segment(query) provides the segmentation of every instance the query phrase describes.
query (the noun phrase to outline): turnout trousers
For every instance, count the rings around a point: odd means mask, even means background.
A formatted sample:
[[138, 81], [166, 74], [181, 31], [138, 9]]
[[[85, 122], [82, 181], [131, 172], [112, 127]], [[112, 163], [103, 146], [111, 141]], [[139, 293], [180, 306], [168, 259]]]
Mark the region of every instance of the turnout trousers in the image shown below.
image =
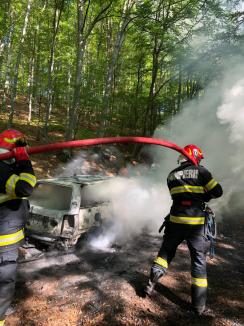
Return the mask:
[[193, 308], [198, 311], [201, 312], [205, 307], [207, 295], [207, 283], [206, 260], [206, 255], [208, 250], [209, 244], [208, 240], [204, 237], [204, 225], [188, 225], [169, 222], [166, 226], [162, 244], [151, 270], [150, 279], [156, 281], [166, 272], [168, 267], [175, 255], [177, 248], [185, 239], [190, 252], [191, 262], [191, 295]]
[[6, 252], [0, 252], [0, 325], [4, 325], [5, 314], [11, 303], [14, 296], [15, 289], [16, 273], [18, 253], [18, 249], [16, 249]]

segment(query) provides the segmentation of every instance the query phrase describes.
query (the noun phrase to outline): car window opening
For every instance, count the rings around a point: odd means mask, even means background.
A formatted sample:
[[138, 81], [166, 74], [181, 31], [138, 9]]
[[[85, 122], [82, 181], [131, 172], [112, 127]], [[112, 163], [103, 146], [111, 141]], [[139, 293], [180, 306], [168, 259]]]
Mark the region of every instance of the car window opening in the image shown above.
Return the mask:
[[41, 184], [38, 184], [32, 195], [30, 199], [30, 204], [33, 205], [37, 206], [44, 207], [47, 209], [60, 210], [68, 210], [70, 209], [70, 205], [72, 193], [72, 187], [58, 185], [39, 183]]

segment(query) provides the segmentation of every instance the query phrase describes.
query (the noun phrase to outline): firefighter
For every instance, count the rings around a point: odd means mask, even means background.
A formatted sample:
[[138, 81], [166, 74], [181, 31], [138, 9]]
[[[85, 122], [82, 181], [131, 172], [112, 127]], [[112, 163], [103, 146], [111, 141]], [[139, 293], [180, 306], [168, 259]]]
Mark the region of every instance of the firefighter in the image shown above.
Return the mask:
[[10, 151], [14, 151], [14, 157], [0, 162], [0, 326], [4, 324], [5, 314], [10, 305], [14, 295], [15, 287], [16, 272], [18, 253], [18, 247], [24, 243], [24, 226], [28, 211], [28, 202], [26, 197], [30, 196], [36, 183], [36, 178], [33, 171], [32, 165], [26, 150], [26, 143], [24, 135], [20, 132], [16, 130], [9, 129], [0, 134], [0, 153], [5, 153]]
[[148, 283], [145, 289], [145, 295], [151, 295], [156, 283], [166, 272], [168, 267], [175, 255], [178, 245], [185, 239], [190, 252], [191, 262], [191, 289], [192, 307], [195, 313], [201, 315], [205, 308], [207, 293], [206, 255], [210, 244], [205, 234], [205, 219], [206, 221], [205, 203], [212, 199], [222, 196], [223, 191], [221, 185], [215, 180], [207, 169], [199, 164], [204, 157], [200, 148], [192, 144], [184, 146], [184, 150], [192, 157], [196, 159], [198, 165], [194, 165], [191, 161], [182, 155], [178, 158], [179, 167], [170, 172], [167, 179], [167, 183], [173, 202], [168, 216], [164, 224], [165, 230], [162, 244], [157, 256], [154, 261], [152, 266]]

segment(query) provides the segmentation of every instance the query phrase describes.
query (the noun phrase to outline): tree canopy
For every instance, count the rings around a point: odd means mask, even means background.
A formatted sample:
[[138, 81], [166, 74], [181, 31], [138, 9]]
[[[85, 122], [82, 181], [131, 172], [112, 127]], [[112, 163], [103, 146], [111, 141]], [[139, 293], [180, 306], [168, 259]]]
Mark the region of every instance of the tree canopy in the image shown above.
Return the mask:
[[99, 136], [132, 135], [151, 136], [158, 125], [165, 123], [181, 110], [184, 101], [201, 96], [207, 84], [214, 79], [217, 83], [226, 59], [234, 54], [243, 55], [243, 13], [240, 6], [240, 1], [172, 0], [104, 0], [20, 0], [16, 1], [7, 0], [0, 2], [0, 98], [1, 110], [8, 114], [8, 126], [12, 126], [17, 116], [16, 103], [20, 97], [25, 97], [28, 123], [38, 125], [42, 137], [47, 138], [49, 132], [58, 124], [68, 140], [80, 137]]

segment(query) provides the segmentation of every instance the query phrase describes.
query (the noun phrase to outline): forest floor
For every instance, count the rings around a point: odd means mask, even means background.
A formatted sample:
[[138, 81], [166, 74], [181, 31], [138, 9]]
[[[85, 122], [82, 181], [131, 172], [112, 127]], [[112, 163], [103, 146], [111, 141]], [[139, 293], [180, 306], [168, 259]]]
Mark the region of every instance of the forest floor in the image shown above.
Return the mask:
[[[244, 251], [243, 234], [244, 228], [243, 219], [231, 224], [229, 218], [219, 229], [219, 235], [216, 246], [216, 255], [212, 260], [208, 259], [208, 268], [209, 292], [206, 312], [200, 317], [195, 316], [190, 310], [190, 260], [187, 248], [184, 243], [180, 246], [167, 274], [158, 284], [151, 298], [143, 297], [143, 289], [147, 281], [152, 262], [161, 244], [162, 235], [156, 234], [143, 233], [125, 244], [117, 244], [107, 252], [92, 249], [86, 244], [78, 250], [70, 254], [19, 264], [15, 298], [13, 305], [15, 311], [6, 318], [6, 326], [96, 326], [173, 325], [184, 325], [239, 326], [244, 325], [244, 272], [243, 263]], [[33, 163], [38, 178], [53, 176], [54, 171], [60, 162], [55, 155], [41, 154], [33, 156]], [[36, 135], [36, 126], [24, 126], [22, 122], [26, 121], [26, 117], [22, 116], [20, 110], [19, 119], [14, 127], [23, 131], [28, 135], [31, 146], [40, 144], [35, 141]], [[58, 130], [50, 132], [51, 142], [63, 140], [62, 133]], [[7, 118], [1, 115], [2, 121]]]
[[[180, 246], [167, 274], [158, 284], [151, 298], [143, 297], [143, 289], [147, 280], [152, 261], [161, 243], [162, 236], [144, 233], [122, 246], [118, 244], [106, 252], [94, 250], [85, 245], [79, 250], [71, 254], [25, 263], [19, 265], [16, 295], [13, 305], [16, 309], [14, 313], [7, 317], [6, 326], [76, 326], [83, 325], [91, 326], [116, 325], [120, 326], [149, 325], [211, 325], [239, 326], [244, 325], [244, 287], [243, 283], [244, 275], [243, 265], [244, 245], [241, 235], [244, 232], [240, 228], [217, 238], [216, 255], [208, 264], [209, 291], [207, 309], [203, 316], [197, 317], [190, 311], [190, 261], [187, 248], [184, 243]], [[233, 232], [237, 235], [232, 236]]]

